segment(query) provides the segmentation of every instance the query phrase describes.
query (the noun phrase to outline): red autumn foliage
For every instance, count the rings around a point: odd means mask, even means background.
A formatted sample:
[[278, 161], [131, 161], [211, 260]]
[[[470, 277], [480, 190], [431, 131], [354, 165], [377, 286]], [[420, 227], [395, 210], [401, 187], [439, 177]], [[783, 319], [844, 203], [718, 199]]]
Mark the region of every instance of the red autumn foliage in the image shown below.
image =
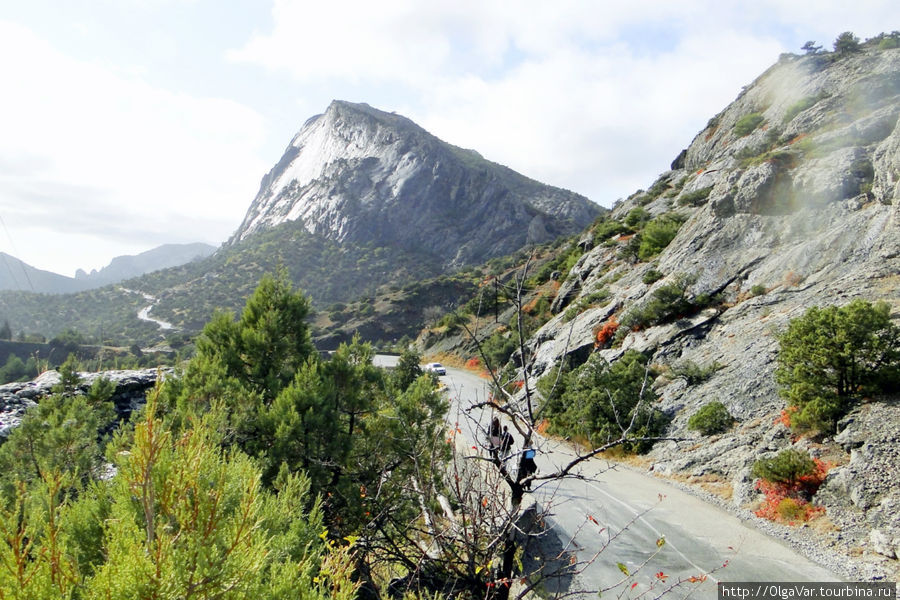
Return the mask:
[[774, 422], [776, 424], [780, 423], [784, 425], [788, 428], [791, 428], [791, 417], [796, 411], [797, 413], [798, 407], [788, 407], [782, 410], [779, 417], [776, 418]]
[[595, 337], [596, 338], [595, 347], [598, 348], [606, 347], [614, 337], [619, 325], [619, 324], [615, 316], [611, 316], [597, 331]]
[[776, 483], [761, 479], [757, 481], [755, 487], [764, 494], [765, 498], [762, 505], [755, 513], [759, 517], [778, 522], [793, 524], [797, 521], [807, 521], [817, 515], [824, 513], [824, 507], [812, 505], [808, 500], [813, 496], [824, 481], [829, 465], [819, 459], [813, 459], [816, 466], [815, 471], [809, 475], [800, 476], [796, 482], [790, 483]]

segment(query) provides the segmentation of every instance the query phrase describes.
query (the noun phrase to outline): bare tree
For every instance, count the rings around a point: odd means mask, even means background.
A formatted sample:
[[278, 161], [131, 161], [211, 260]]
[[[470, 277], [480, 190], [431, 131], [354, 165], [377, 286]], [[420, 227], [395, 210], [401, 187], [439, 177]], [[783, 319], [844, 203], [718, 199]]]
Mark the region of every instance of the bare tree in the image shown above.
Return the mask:
[[[369, 565], [384, 561], [403, 568], [391, 585], [391, 592], [439, 592], [449, 596], [498, 600], [518, 599], [538, 587], [560, 597], [576, 593], [573, 580], [646, 513], [640, 512], [620, 530], [612, 531], [589, 515], [573, 538], [560, 538], [550, 525], [552, 513], [561, 503], [552, 484], [566, 478], [586, 478], [579, 469], [589, 459], [635, 438], [637, 412], [615, 415], [620, 433], [616, 440], [585, 450], [575, 449], [575, 456], [546, 472], [536, 472], [528, 452], [545, 450], [549, 442], [536, 431], [542, 412], [531, 371], [533, 356], [529, 353], [523, 307], [530, 260], [501, 291], [513, 303], [517, 334], [516, 367], [512, 378], [506, 377], [484, 352], [478, 317], [462, 325], [471, 338], [490, 374], [492, 393], [461, 405], [458, 401], [451, 412], [449, 433], [435, 445], [410, 445], [418, 454], [409, 456], [407, 461], [422, 467], [412, 470], [403, 492], [419, 497], [417, 514], [395, 510], [396, 503], [383, 501], [381, 510], [373, 518], [363, 545]], [[510, 449], [492, 434], [490, 422], [495, 415], [506, 425], [522, 446]], [[598, 538], [600, 547], [591, 555], [578, 554], [574, 537], [583, 534]], [[668, 581], [665, 577], [656, 579], [648, 588], [655, 597], [690, 581], [683, 579]], [[629, 571], [623, 564], [621, 579], [601, 590], [576, 590], [596, 593], [625, 588], [643, 565]], [[644, 564], [662, 550], [665, 542], [660, 538], [650, 549]], [[645, 372], [638, 399], [642, 402], [650, 384], [649, 370]], [[541, 502], [527, 502], [530, 493], [541, 490]], [[484, 319], [493, 320], [490, 303], [486, 303]], [[453, 450], [449, 461], [438, 459], [448, 448]], [[368, 490], [375, 495], [387, 492]], [[610, 395], [612, 410], [617, 411]]]
[[[650, 441], [635, 436], [638, 409], [627, 415], [619, 414], [611, 395], [607, 393], [620, 433], [616, 439], [587, 450], [576, 449], [575, 457], [549, 472], [537, 473], [529, 456], [547, 442], [536, 431], [542, 415], [530, 369], [535, 358], [529, 353], [523, 307], [526, 294], [526, 282], [532, 257], [515, 275], [507, 294], [514, 303], [517, 326], [517, 349], [512, 359], [516, 362], [514, 385], [503, 380], [497, 365], [491, 365], [479, 338], [478, 315], [473, 325], [463, 324], [465, 330], [475, 344], [491, 378], [493, 391], [491, 397], [460, 408], [460, 414], [467, 419], [476, 439], [464, 458], [479, 466], [465, 470], [466, 476], [460, 477], [458, 467], [454, 474], [464, 533], [461, 540], [474, 562], [484, 561], [491, 569], [484, 596], [504, 600], [509, 598], [523, 549], [548, 533], [543, 526], [554, 502], [553, 497], [542, 507], [524, 502], [526, 495], [535, 489], [564, 478], [583, 478], [579, 468], [587, 460], [613, 448], [635, 440]], [[580, 559], [564, 544], [555, 556], [551, 555], [520, 578], [517, 597], [548, 581], [578, 574], [598, 556]], [[498, 415], [522, 438], [522, 449], [510, 454], [498, 450], [485, 421], [488, 414]], [[650, 380], [648, 367], [645, 371], [637, 403], [644, 402]], [[656, 589], [670, 589], [684, 583], [681, 579], [664, 585], [664, 579]], [[661, 539], [650, 557], [661, 549], [665, 541]], [[480, 498], [481, 507], [471, 501], [472, 494]], [[623, 568], [623, 582], [633, 575]], [[600, 547], [604, 550], [614, 538], [609, 537]], [[587, 521], [585, 527], [595, 525], [600, 530], [600, 523]], [[473, 481], [471, 473], [479, 473], [479, 479]], [[483, 547], [475, 540], [488, 541]]]

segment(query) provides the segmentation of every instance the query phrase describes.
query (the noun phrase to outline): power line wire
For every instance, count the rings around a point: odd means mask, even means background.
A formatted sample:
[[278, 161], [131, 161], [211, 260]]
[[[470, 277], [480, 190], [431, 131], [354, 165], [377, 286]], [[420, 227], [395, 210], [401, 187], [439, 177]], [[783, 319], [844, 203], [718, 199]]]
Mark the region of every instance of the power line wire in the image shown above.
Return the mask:
[[[3, 218], [0, 215], [0, 224], [3, 228], [10, 245], [14, 253], [19, 254], [15, 247], [14, 243]], [[19, 265], [31, 291], [35, 294], [35, 289], [30, 278], [23, 262], [17, 258]], [[7, 262], [7, 268], [12, 276], [12, 271]], [[18, 283], [13, 275], [13, 281], [17, 284]], [[6, 257], [4, 254], [3, 259], [6, 263]]]

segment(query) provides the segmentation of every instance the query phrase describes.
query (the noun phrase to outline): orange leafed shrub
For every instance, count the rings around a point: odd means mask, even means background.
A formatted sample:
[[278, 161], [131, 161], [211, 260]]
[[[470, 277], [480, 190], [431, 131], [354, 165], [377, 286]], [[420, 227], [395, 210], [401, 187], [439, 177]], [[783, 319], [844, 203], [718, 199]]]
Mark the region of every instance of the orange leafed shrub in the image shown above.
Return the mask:
[[807, 521], [814, 517], [824, 513], [824, 507], [811, 505], [807, 498], [812, 497], [824, 481], [829, 465], [819, 459], [813, 459], [816, 466], [815, 471], [809, 475], [801, 476], [797, 482], [792, 484], [770, 482], [763, 479], [758, 480], [755, 487], [764, 494], [765, 498], [762, 505], [755, 513], [759, 517], [778, 522], [790, 524]]
[[468, 369], [479, 369], [481, 366], [481, 360], [477, 357], [472, 357], [466, 361], [465, 366]]
[[793, 406], [785, 408], [781, 411], [780, 416], [775, 419], [774, 424], [780, 423], [784, 425], [788, 428], [791, 428], [791, 416], [799, 409]]
[[615, 316], [613, 316], [604, 323], [597, 331], [595, 335], [596, 342], [594, 347], [599, 348], [607, 346], [609, 342], [613, 339], [618, 328], [619, 324]]
[[541, 297], [540, 293], [522, 307], [522, 311], [527, 314], [532, 314], [534, 311]]

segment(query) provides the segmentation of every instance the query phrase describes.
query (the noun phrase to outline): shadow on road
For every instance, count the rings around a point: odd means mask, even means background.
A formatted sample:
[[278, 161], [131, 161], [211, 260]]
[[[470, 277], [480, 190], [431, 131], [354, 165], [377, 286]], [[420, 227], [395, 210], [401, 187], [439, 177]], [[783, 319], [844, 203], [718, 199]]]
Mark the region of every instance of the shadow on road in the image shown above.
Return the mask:
[[578, 566], [576, 557], [572, 545], [564, 543], [537, 505], [532, 505], [524, 511], [519, 521], [519, 527], [524, 551], [522, 557], [523, 572], [531, 582], [539, 581], [537, 588], [544, 597], [555, 597], [571, 592]]

